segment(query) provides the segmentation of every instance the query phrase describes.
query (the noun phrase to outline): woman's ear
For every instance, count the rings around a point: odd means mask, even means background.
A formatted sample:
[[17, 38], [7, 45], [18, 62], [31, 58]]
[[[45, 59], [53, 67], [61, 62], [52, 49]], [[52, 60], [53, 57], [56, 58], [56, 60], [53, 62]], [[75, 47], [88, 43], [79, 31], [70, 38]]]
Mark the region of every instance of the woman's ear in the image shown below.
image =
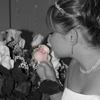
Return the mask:
[[72, 29], [68, 34], [69, 41], [70, 41], [72, 45], [75, 45], [78, 41], [78, 30], [74, 29]]
[[73, 45], [75, 45], [78, 41], [78, 31], [76, 29], [72, 29], [70, 35], [70, 39]]

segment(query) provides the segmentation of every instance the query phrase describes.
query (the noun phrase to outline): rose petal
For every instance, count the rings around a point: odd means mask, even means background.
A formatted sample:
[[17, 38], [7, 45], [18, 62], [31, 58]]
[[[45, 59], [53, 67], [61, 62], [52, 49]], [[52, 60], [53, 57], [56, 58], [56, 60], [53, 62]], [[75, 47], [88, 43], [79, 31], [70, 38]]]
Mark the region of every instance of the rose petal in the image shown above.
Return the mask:
[[33, 54], [33, 58], [38, 62], [48, 61], [49, 52], [49, 48], [48, 47], [44, 45], [40, 45], [39, 47], [35, 49]]

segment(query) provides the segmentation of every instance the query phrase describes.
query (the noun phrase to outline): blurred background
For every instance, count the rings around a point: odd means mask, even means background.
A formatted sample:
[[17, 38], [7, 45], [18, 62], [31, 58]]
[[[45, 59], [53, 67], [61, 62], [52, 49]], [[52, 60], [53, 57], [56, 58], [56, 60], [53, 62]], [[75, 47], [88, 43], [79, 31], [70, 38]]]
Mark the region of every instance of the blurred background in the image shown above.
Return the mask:
[[32, 31], [36, 33], [39, 33], [44, 35], [48, 33], [50, 33], [50, 31], [47, 26], [46, 23], [45, 19], [47, 10], [51, 4], [52, 5], [54, 2], [54, 0], [0, 0], [0, 30], [3, 30], [9, 28], [19, 29], [23, 29]]

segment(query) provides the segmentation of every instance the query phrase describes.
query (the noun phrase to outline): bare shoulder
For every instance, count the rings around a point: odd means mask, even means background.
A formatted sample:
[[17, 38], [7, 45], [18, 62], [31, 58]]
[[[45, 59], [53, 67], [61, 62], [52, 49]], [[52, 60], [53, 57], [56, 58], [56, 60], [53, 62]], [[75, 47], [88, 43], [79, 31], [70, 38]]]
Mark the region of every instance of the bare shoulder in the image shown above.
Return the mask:
[[87, 78], [87, 82], [84, 89], [86, 94], [96, 94], [100, 95], [100, 68], [99, 70], [95, 72], [90, 74], [91, 75], [86, 76], [89, 78]]
[[[78, 63], [74, 60], [71, 62], [70, 70], [69, 74], [71, 74], [69, 76], [70, 86], [72, 89], [78, 92], [80, 92], [80, 89], [83, 91], [81, 91], [83, 94], [92, 95], [100, 95], [100, 68], [99, 70], [92, 73], [85, 75], [84, 73], [84, 76], [81, 72], [80, 74], [79, 67], [80, 69], [80, 64]], [[69, 82], [68, 82], [67, 78], [65, 82], [65, 87], [67, 87]]]

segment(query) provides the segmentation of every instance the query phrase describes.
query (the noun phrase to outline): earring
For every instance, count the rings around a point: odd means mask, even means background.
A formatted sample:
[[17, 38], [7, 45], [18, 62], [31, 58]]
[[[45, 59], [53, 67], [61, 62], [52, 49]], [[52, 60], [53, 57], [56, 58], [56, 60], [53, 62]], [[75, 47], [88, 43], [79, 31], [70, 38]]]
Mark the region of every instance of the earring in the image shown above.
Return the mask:
[[71, 54], [73, 55], [73, 48], [74, 48], [72, 44]]
[[[73, 45], [72, 43], [71, 53], [73, 56]], [[73, 42], [72, 35], [71, 37], [71, 42]]]

